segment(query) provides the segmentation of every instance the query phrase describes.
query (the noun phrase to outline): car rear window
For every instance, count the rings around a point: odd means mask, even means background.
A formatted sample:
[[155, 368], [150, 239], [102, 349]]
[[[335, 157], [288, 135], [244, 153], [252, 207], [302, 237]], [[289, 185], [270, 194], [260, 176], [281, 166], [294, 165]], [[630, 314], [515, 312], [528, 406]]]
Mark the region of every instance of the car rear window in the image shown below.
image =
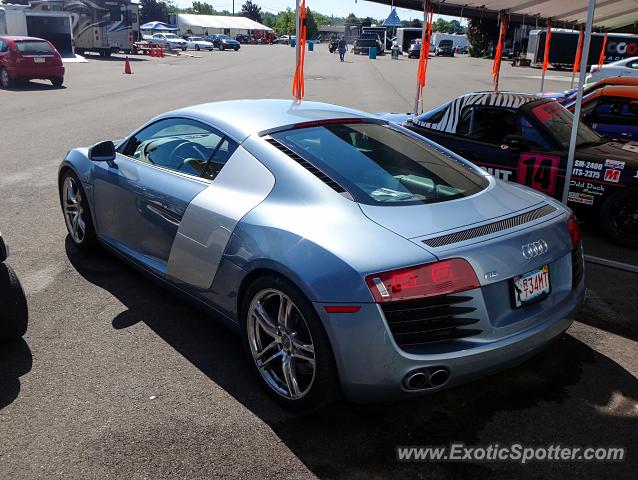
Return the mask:
[[15, 44], [18, 51], [22, 53], [52, 53], [53, 50], [49, 43], [45, 41], [22, 40], [20, 41], [16, 41]]
[[486, 178], [473, 169], [443, 152], [387, 124], [369, 123], [332, 123], [323, 125], [296, 129], [275, 133], [272, 136], [346, 188], [356, 202], [374, 205], [402, 205], [440, 202], [468, 196], [479, 192], [489, 184]]

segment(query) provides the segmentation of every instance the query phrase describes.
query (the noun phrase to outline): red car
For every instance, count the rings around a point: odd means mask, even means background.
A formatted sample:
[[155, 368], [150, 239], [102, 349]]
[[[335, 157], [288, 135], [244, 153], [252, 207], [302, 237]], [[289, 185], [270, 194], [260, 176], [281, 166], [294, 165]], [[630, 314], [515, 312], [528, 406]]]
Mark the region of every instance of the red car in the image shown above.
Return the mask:
[[46, 40], [33, 37], [11, 36], [0, 36], [0, 87], [9, 89], [16, 80], [47, 79], [56, 87], [62, 86], [65, 71], [60, 54], [51, 43]]

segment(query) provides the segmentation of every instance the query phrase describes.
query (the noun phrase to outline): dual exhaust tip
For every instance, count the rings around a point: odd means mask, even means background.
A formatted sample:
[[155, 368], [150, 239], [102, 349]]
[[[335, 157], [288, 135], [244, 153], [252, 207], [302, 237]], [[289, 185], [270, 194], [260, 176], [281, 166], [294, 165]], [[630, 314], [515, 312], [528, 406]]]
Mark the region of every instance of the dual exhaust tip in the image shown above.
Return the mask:
[[404, 382], [405, 387], [410, 390], [420, 390], [439, 387], [446, 383], [449, 377], [448, 369], [435, 367], [435, 368], [417, 370], [410, 373], [405, 377]]

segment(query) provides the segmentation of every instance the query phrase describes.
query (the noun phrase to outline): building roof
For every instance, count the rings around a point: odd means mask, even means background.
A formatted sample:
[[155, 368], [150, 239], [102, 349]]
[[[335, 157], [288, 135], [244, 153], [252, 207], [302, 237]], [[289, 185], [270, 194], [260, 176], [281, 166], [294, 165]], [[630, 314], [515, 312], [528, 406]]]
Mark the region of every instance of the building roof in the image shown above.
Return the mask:
[[176, 24], [182, 28], [187, 28], [191, 26], [214, 29], [229, 29], [258, 30], [271, 31], [271, 28], [245, 17], [233, 16], [201, 15], [191, 14], [176, 14]]

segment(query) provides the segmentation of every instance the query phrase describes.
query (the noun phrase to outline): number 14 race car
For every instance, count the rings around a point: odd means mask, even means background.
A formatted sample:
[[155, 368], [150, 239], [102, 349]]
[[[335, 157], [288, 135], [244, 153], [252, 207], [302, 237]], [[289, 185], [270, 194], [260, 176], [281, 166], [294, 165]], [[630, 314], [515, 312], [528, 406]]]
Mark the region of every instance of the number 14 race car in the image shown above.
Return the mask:
[[[572, 120], [572, 114], [555, 101], [530, 94], [495, 92], [466, 94], [419, 116], [388, 114], [382, 116], [406, 127], [446, 147], [485, 169], [498, 178], [523, 184], [559, 199], [563, 192]], [[598, 215], [601, 226], [609, 236], [619, 243], [631, 247], [638, 247], [638, 142], [612, 141], [599, 135], [581, 122], [577, 138], [577, 146], [568, 199], [571, 206], [589, 209]]]

